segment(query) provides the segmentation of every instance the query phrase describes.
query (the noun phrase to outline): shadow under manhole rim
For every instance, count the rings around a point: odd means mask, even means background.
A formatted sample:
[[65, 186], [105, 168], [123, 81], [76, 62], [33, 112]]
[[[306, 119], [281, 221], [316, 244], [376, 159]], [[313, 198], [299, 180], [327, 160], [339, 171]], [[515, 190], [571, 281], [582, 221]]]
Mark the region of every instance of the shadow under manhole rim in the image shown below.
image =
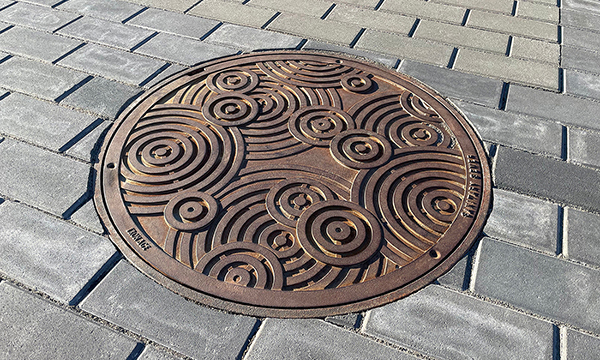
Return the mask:
[[489, 166], [480, 140], [460, 112], [429, 87], [407, 76], [347, 57], [301, 51], [278, 51], [239, 55], [210, 61], [171, 76], [143, 94], [123, 112], [107, 136], [100, 155], [95, 204], [111, 238], [128, 260], [156, 281], [190, 299], [231, 312], [268, 317], [321, 317], [364, 310], [401, 298], [425, 286], [452, 267], [468, 250], [482, 230], [490, 205], [491, 185]]

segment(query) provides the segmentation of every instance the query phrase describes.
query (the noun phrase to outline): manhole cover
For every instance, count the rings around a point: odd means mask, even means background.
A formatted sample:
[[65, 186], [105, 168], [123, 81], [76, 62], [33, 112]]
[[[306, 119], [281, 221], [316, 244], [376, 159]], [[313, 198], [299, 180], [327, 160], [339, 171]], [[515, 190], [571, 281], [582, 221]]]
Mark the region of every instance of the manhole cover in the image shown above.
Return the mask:
[[395, 300], [426, 285], [451, 267], [467, 251], [481, 229], [490, 203], [490, 176], [485, 153], [472, 128], [453, 106], [422, 84], [400, 74], [346, 58], [303, 52], [267, 52], [219, 59], [179, 73], [151, 89], [124, 112], [106, 139], [100, 160], [96, 204], [114, 242], [135, 265], [158, 282], [187, 297], [222, 309], [253, 315], [283, 317], [323, 316], [361, 310]]

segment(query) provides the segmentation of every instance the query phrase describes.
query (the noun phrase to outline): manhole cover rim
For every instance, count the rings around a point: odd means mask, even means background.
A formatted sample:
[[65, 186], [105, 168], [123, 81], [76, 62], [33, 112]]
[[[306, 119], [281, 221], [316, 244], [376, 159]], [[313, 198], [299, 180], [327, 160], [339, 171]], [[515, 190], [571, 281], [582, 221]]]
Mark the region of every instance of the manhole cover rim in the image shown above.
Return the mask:
[[[452, 104], [433, 89], [419, 81], [401, 73], [391, 73], [390, 69], [369, 62], [365, 64], [343, 54], [319, 53], [300, 51], [270, 51], [215, 59], [195, 66], [172, 75], [145, 92], [122, 112], [106, 136], [100, 153], [99, 162], [95, 165], [98, 175], [96, 183], [95, 203], [100, 216], [108, 230], [112, 240], [124, 254], [126, 258], [140, 270], [154, 280], [189, 299], [197, 301], [209, 306], [247, 315], [292, 318], [321, 317], [359, 311], [381, 305], [409, 294], [421, 288], [446, 272], [466, 253], [476, 239], [486, 220], [491, 200], [491, 176], [487, 157], [479, 137], [470, 123]], [[132, 248], [130, 243], [123, 238], [125, 235], [118, 231], [109, 213], [102, 185], [108, 147], [114, 140], [115, 136], [123, 124], [125, 119], [136, 111], [144, 111], [138, 105], [160, 92], [163, 85], [174, 82], [185, 73], [197, 68], [205, 69], [216, 64], [236, 59], [263, 57], [267, 58], [275, 55], [288, 56], [295, 54], [324, 56], [330, 58], [337, 58], [350, 63], [350, 65], [367, 66], [375, 70], [383, 72], [385, 76], [394, 76], [432, 97], [449, 112], [461, 128], [468, 136], [470, 143], [480, 162], [482, 173], [482, 187], [478, 214], [457, 246], [436, 266], [402, 287], [373, 297], [350, 303], [314, 308], [282, 308], [248, 305], [198, 292], [166, 276], [141, 258], [139, 253]], [[127, 137], [128, 131], [123, 134]]]

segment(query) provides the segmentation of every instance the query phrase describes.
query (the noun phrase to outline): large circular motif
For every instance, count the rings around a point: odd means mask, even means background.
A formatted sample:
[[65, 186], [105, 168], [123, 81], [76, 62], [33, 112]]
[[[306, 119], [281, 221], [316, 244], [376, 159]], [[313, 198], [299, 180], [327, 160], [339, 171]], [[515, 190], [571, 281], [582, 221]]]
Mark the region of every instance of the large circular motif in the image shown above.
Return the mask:
[[154, 280], [189, 298], [214, 307], [249, 315], [283, 317], [317, 317], [359, 311], [398, 299], [416, 291], [444, 273], [466, 253], [484, 225], [491, 197], [491, 183], [487, 157], [478, 137], [461, 113], [434, 91], [404, 75], [343, 57], [297, 51], [248, 54], [210, 61], [169, 77], [140, 97], [123, 112], [107, 136], [99, 159], [95, 203], [113, 241], [130, 261]]

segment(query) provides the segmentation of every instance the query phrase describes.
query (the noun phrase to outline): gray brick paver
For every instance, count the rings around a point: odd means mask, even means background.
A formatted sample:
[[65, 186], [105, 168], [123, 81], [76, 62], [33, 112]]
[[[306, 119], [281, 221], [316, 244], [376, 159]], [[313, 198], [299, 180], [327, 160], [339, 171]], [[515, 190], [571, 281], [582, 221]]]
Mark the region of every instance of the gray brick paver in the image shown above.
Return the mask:
[[70, 220], [83, 227], [90, 230], [100, 234], [104, 233], [104, 229], [101, 223], [98, 215], [95, 208], [94, 202], [91, 199], [87, 202], [80, 208], [71, 216]]
[[229, 314], [198, 305], [183, 298], [151, 280], [125, 261], [121, 261], [80, 305], [82, 309], [132, 331], [143, 334], [150, 339], [191, 357], [202, 359], [217, 359], [234, 358], [240, 351], [257, 322], [255, 318]]
[[463, 46], [476, 48], [493, 52], [504, 54], [508, 43], [508, 35], [460, 26], [425, 20], [422, 20], [419, 24], [415, 33], [414, 37]]
[[342, 22], [354, 24], [367, 28], [378, 30], [408, 34], [415, 22], [415, 18], [407, 16], [385, 12], [371, 10], [342, 4], [338, 4], [328, 16], [327, 19]]
[[0, 254], [0, 271], [25, 284], [41, 291], [62, 302], [67, 303], [72, 299], [109, 259], [115, 253], [115, 249], [108, 239], [89, 232], [38, 211], [17, 203], [6, 202], [0, 206], [0, 216], [3, 220], [0, 224], [0, 242], [3, 250]]
[[430, 286], [408, 297], [394, 303], [369, 311], [363, 330], [368, 334], [426, 354], [440, 359], [549, 359], [553, 353], [552, 333], [552, 324], [521, 314], [509, 309], [501, 307], [434, 285]]
[[550, 41], [557, 41], [557, 26], [553, 24], [527, 19], [490, 13], [477, 10], [473, 10], [470, 15], [467, 26], [486, 29], [500, 32], [537, 38]]
[[562, 65], [566, 68], [576, 69], [600, 74], [600, 53], [595, 51], [569, 46], [562, 46]]
[[97, 162], [100, 145], [98, 142], [101, 135], [105, 132], [106, 128], [112, 125], [112, 121], [103, 121], [76, 143], [66, 151], [66, 154], [87, 162]]
[[1, 11], [0, 12], [0, 20], [8, 23], [20, 25], [46, 31], [52, 31], [57, 29], [77, 18], [77, 15], [48, 8], [21, 2], [19, 2]]
[[0, 337], [4, 340], [0, 341], [0, 358], [9, 359], [125, 359], [133, 350], [136, 345], [135, 341], [107, 328], [97, 325], [82, 317], [60, 308], [49, 302], [3, 282], [0, 286]]
[[511, 56], [519, 58], [529, 59], [551, 63], [555, 66], [559, 66], [560, 44], [549, 42], [518, 37], [513, 37]]
[[160, 351], [148, 346], [146, 346], [144, 350], [137, 359], [140, 360], [174, 360], [179, 359], [179, 358], [166, 353]]
[[402, 1], [384, 1], [380, 9], [386, 11], [397, 12], [401, 14], [444, 21], [461, 24], [465, 10], [464, 8], [431, 2], [426, 2], [419, 0], [404, 0]]
[[600, 14], [600, 2], [593, 0], [562, 0], [561, 3], [563, 9], [576, 10], [584, 12]]
[[190, 14], [240, 25], [245, 25], [255, 27], [260, 27], [267, 23], [276, 13], [275, 10], [246, 6], [242, 9], [240, 5], [224, 0], [204, 0], [192, 8], [188, 13]]
[[57, 151], [71, 139], [97, 119], [87, 114], [72, 110], [18, 93], [14, 93], [0, 101], [0, 132], [41, 146]]
[[387, 56], [382, 54], [355, 49], [314, 40], [308, 40], [302, 49], [309, 50], [320, 50], [332, 52], [341, 52], [349, 55], [350, 56], [356, 56], [368, 59], [368, 60], [383, 64], [384, 65], [391, 68], [395, 67], [398, 61], [397, 57]]
[[114, 0], [68, 0], [58, 6], [58, 9], [70, 11], [85, 15], [91, 16], [108, 20], [121, 22], [143, 9], [143, 7], [129, 2]]
[[569, 138], [568, 145], [568, 159], [574, 162], [589, 165], [600, 168], [600, 132], [596, 131], [591, 131], [574, 128], [570, 128], [568, 134]]
[[261, 327], [245, 358], [249, 360], [266, 359], [284, 359], [291, 360], [314, 359], [349, 360], [376, 359], [394, 359], [403, 360], [416, 359], [415, 357], [378, 343], [374, 341], [317, 319], [301, 319], [297, 320], [275, 319], [267, 319]]
[[587, 360], [597, 358], [600, 353], [600, 338], [581, 333], [573, 330], [567, 329], [567, 337], [566, 341], [567, 357], [570, 360]]
[[513, 0], [495, 0], [491, 1], [487, 0], [432, 0], [435, 2], [450, 4], [459, 6], [471, 9], [477, 9], [490, 10], [507, 14], [511, 14], [513, 4]]
[[186, 36], [199, 39], [220, 23], [218, 21], [187, 15], [151, 8], [138, 15], [126, 23], [128, 24], [142, 27], [158, 31], [171, 33], [177, 35]]
[[321, 20], [321, 18], [289, 13], [283, 13], [276, 18], [273, 22], [269, 24], [268, 29], [280, 31], [304, 37], [313, 38], [345, 45], [349, 45], [355, 38], [361, 29], [360, 25], [338, 22], [331, 20]]
[[60, 155], [14, 140], [5, 139], [0, 145], [0, 193], [60, 216], [86, 192], [90, 166]]
[[517, 17], [527, 17], [537, 19], [544, 21], [556, 23], [559, 21], [559, 9], [556, 4], [552, 5], [540, 4], [533, 2], [526, 1], [522, 1], [518, 3], [517, 12]]
[[568, 27], [564, 27], [562, 31], [563, 44], [569, 46], [581, 47], [592, 50], [596, 51], [600, 51], [600, 35], [598, 32], [594, 32], [590, 31], [577, 29]]
[[315, 17], [321, 17], [330, 8], [333, 3], [331, 0], [304, 0], [300, 1], [292, 0], [250, 0], [246, 5], [272, 9], [283, 12], [289, 12], [312, 16]]
[[569, 258], [584, 262], [596, 266], [600, 266], [600, 239], [597, 234], [600, 234], [600, 215], [569, 208], [566, 213], [566, 245]]
[[82, 42], [77, 40], [50, 34], [17, 26], [12, 28], [7, 31], [0, 34], [0, 50], [6, 51], [14, 54], [41, 60], [52, 62], [81, 44]]
[[251, 51], [261, 49], [294, 49], [303, 40], [300, 37], [251, 28], [230, 24], [223, 24], [214, 32], [208, 36], [205, 40], [207, 42], [224, 45], [232, 48], [241, 49], [245, 51]]
[[561, 25], [590, 29], [595, 30], [600, 30], [600, 14], [593, 13], [580, 11], [572, 11], [562, 8], [561, 11]]
[[133, 0], [132, 2], [146, 6], [153, 7], [181, 12], [185, 11], [191, 7], [198, 3], [198, 0]]
[[149, 88], [155, 85], [170, 76], [187, 68], [183, 66], [175, 64], [170, 64], [169, 66], [158, 74], [148, 82], [143, 85], [144, 88]]
[[512, 305], [530, 312], [596, 332], [600, 331], [600, 271], [584, 267], [570, 262], [490, 239], [483, 239], [474, 289], [476, 293], [510, 303]]

